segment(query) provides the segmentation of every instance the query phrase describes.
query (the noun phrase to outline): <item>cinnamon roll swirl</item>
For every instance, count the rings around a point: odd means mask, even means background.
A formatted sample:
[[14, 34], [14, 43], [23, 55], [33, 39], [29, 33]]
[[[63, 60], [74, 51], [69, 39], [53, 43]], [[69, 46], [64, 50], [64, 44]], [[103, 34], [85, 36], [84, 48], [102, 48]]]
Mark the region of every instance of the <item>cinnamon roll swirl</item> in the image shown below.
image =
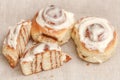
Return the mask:
[[94, 63], [101, 63], [109, 59], [112, 55], [114, 49], [116, 45], [117, 39], [116, 31], [115, 31], [113, 26], [105, 19], [93, 17], [86, 17], [88, 18], [83, 18], [75, 24], [72, 34], [72, 37], [77, 47], [78, 54], [80, 57], [81, 58], [86, 61]]
[[5, 56], [9, 63], [12, 68], [14, 68], [16, 65], [19, 59], [23, 54], [25, 48], [29, 40], [30, 36], [31, 22], [32, 21], [22, 21], [20, 22], [16, 25], [15, 26], [10, 28], [8, 33], [5, 39], [4, 39], [2, 51], [3, 55]]
[[55, 5], [51, 5], [47, 7], [46, 8], [39, 11], [35, 16], [32, 21], [33, 22], [32, 25], [31, 33], [32, 37], [35, 41], [42, 42], [57, 42], [58, 44], [62, 44], [66, 42], [70, 39], [71, 33], [72, 28], [74, 23], [74, 17], [73, 13], [68, 12], [62, 9], [55, 6]]
[[63, 65], [63, 63], [68, 62], [71, 58], [70, 56], [65, 53], [62, 52], [61, 49], [57, 44], [53, 43], [41, 43], [34, 45], [30, 48], [26, 50], [25, 55], [21, 58], [20, 63], [21, 68], [24, 75], [28, 75], [37, 73], [39, 72], [48, 70], [57, 68]]

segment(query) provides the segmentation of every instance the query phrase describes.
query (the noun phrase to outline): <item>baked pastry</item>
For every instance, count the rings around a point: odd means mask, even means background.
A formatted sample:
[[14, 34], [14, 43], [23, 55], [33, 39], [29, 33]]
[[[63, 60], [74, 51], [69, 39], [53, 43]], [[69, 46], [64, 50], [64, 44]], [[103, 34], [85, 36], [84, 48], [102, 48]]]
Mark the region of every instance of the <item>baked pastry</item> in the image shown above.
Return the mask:
[[32, 26], [31, 33], [33, 40], [37, 41], [38, 42], [56, 42], [61, 45], [62, 44], [66, 42], [70, 39], [71, 35], [72, 28], [75, 21], [74, 22], [74, 17], [73, 13], [71, 13], [59, 8], [54, 5], [51, 5], [47, 7], [46, 8], [39, 11], [35, 16], [32, 21]]
[[61, 49], [57, 44], [53, 43], [40, 43], [36, 45], [35, 45], [27, 50], [26, 49], [25, 55], [21, 58], [20, 63], [21, 68], [24, 75], [28, 75], [36, 73], [43, 71], [44, 71], [57, 68], [63, 65], [63, 63], [68, 62], [71, 58], [70, 56], [65, 53], [61, 51]]
[[87, 18], [83, 18], [75, 24], [72, 34], [72, 37], [75, 43], [77, 48], [78, 54], [80, 57], [82, 59], [89, 62], [96, 63], [101, 63], [107, 60], [112, 56], [114, 48], [115, 48], [117, 40], [117, 35], [115, 30], [114, 29], [114, 28], [106, 19], [94, 17], [85, 17]]
[[14, 68], [16, 65], [19, 59], [23, 54], [25, 48], [29, 40], [30, 36], [31, 22], [32, 21], [22, 21], [20, 22], [16, 25], [15, 26], [10, 28], [8, 33], [5, 39], [4, 39], [2, 51], [3, 55], [5, 56], [9, 63], [12, 68]]

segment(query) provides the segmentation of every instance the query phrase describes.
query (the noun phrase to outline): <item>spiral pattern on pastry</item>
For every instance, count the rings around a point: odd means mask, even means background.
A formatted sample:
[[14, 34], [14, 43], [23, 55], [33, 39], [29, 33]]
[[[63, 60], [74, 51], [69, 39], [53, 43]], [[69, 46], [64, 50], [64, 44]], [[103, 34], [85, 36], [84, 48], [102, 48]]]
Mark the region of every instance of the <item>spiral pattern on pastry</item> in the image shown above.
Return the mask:
[[36, 19], [37, 20], [35, 21], [43, 27], [47, 27], [58, 30], [61, 29], [65, 28], [70, 27], [73, 22], [74, 24], [74, 15], [73, 14], [62, 9], [55, 6], [55, 5], [51, 5], [49, 6], [44, 9], [40, 10], [40, 11]]
[[90, 50], [97, 50], [101, 52], [104, 52], [105, 49], [108, 45], [113, 39], [114, 30], [112, 26], [109, 24], [107, 20], [101, 18], [89, 17], [84, 19], [80, 22], [82, 23], [78, 25], [79, 27], [79, 31], [80, 41], [84, 43], [86, 48]]
[[45, 9], [44, 10], [42, 14], [42, 18], [43, 18], [45, 22], [51, 25], [59, 25], [63, 23], [66, 19], [65, 13], [62, 11], [62, 9], [55, 7], [57, 6], [52, 5], [50, 6]]

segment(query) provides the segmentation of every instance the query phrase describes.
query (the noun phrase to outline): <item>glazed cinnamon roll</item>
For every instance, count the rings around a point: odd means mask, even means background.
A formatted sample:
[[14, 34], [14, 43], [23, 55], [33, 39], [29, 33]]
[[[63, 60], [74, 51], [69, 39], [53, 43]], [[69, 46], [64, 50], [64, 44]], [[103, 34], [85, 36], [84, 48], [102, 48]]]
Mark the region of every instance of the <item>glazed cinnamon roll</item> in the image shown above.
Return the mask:
[[4, 39], [2, 51], [3, 55], [5, 56], [9, 63], [12, 68], [14, 68], [16, 65], [19, 59], [23, 54], [25, 48], [29, 40], [30, 36], [31, 22], [32, 21], [22, 21], [20, 22], [16, 25], [15, 26], [10, 28], [8, 33], [5, 39]]
[[88, 18], [83, 18], [75, 24], [72, 34], [72, 37], [75, 43], [77, 48], [78, 54], [80, 57], [82, 59], [89, 62], [96, 63], [101, 63], [107, 60], [112, 56], [114, 48], [115, 48], [117, 40], [117, 36], [116, 31], [115, 31], [113, 26], [105, 19], [93, 17], [86, 17]]
[[40, 43], [35, 45], [34, 45], [30, 48], [26, 50], [25, 55], [21, 58], [20, 63], [21, 68], [24, 75], [28, 75], [37, 73], [39, 72], [48, 70], [57, 68], [63, 65], [63, 63], [67, 62], [72, 59], [71, 58], [71, 57], [65, 53], [61, 51], [61, 49], [57, 44], [53, 43]]
[[32, 25], [31, 33], [32, 37], [35, 41], [42, 42], [57, 42], [58, 44], [62, 44], [66, 42], [70, 39], [71, 35], [71, 31], [74, 23], [74, 17], [73, 13], [68, 12], [63, 9], [59, 8], [54, 5], [51, 5], [47, 7], [46, 8], [39, 11], [35, 16], [32, 21], [33, 22]]

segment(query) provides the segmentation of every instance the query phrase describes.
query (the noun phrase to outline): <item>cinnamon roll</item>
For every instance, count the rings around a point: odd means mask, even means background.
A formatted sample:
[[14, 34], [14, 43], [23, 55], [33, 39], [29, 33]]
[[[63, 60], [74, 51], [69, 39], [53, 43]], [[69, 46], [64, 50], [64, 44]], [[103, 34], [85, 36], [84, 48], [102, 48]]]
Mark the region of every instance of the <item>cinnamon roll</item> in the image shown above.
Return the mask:
[[54, 5], [51, 5], [47, 7], [46, 8], [39, 11], [35, 16], [32, 21], [32, 25], [31, 34], [33, 39], [38, 42], [55, 42], [61, 45], [62, 44], [66, 42], [70, 39], [71, 35], [72, 28], [75, 20], [74, 21], [74, 17], [73, 13], [65, 11], [64, 9], [59, 8]]
[[30, 36], [31, 22], [32, 21], [22, 21], [20, 22], [13, 27], [10, 28], [8, 33], [5, 39], [4, 39], [2, 51], [3, 55], [5, 56], [9, 63], [12, 68], [14, 68], [16, 65], [19, 59], [23, 54], [25, 48], [29, 40]]
[[48, 70], [57, 68], [63, 65], [63, 63], [67, 62], [72, 59], [71, 58], [71, 57], [65, 53], [61, 51], [61, 49], [57, 44], [53, 43], [41, 43], [34, 45], [30, 48], [27, 50], [26, 49], [25, 55], [21, 58], [20, 63], [21, 68], [24, 75], [28, 75], [37, 73], [39, 72]]
[[117, 40], [117, 35], [116, 31], [115, 31], [113, 26], [105, 19], [93, 17], [85, 17], [87, 18], [83, 18], [75, 24], [72, 34], [72, 37], [75, 43], [77, 48], [78, 54], [80, 57], [82, 59], [89, 62], [96, 63], [101, 63], [107, 60], [112, 56], [113, 52], [113, 51], [115, 48]]

